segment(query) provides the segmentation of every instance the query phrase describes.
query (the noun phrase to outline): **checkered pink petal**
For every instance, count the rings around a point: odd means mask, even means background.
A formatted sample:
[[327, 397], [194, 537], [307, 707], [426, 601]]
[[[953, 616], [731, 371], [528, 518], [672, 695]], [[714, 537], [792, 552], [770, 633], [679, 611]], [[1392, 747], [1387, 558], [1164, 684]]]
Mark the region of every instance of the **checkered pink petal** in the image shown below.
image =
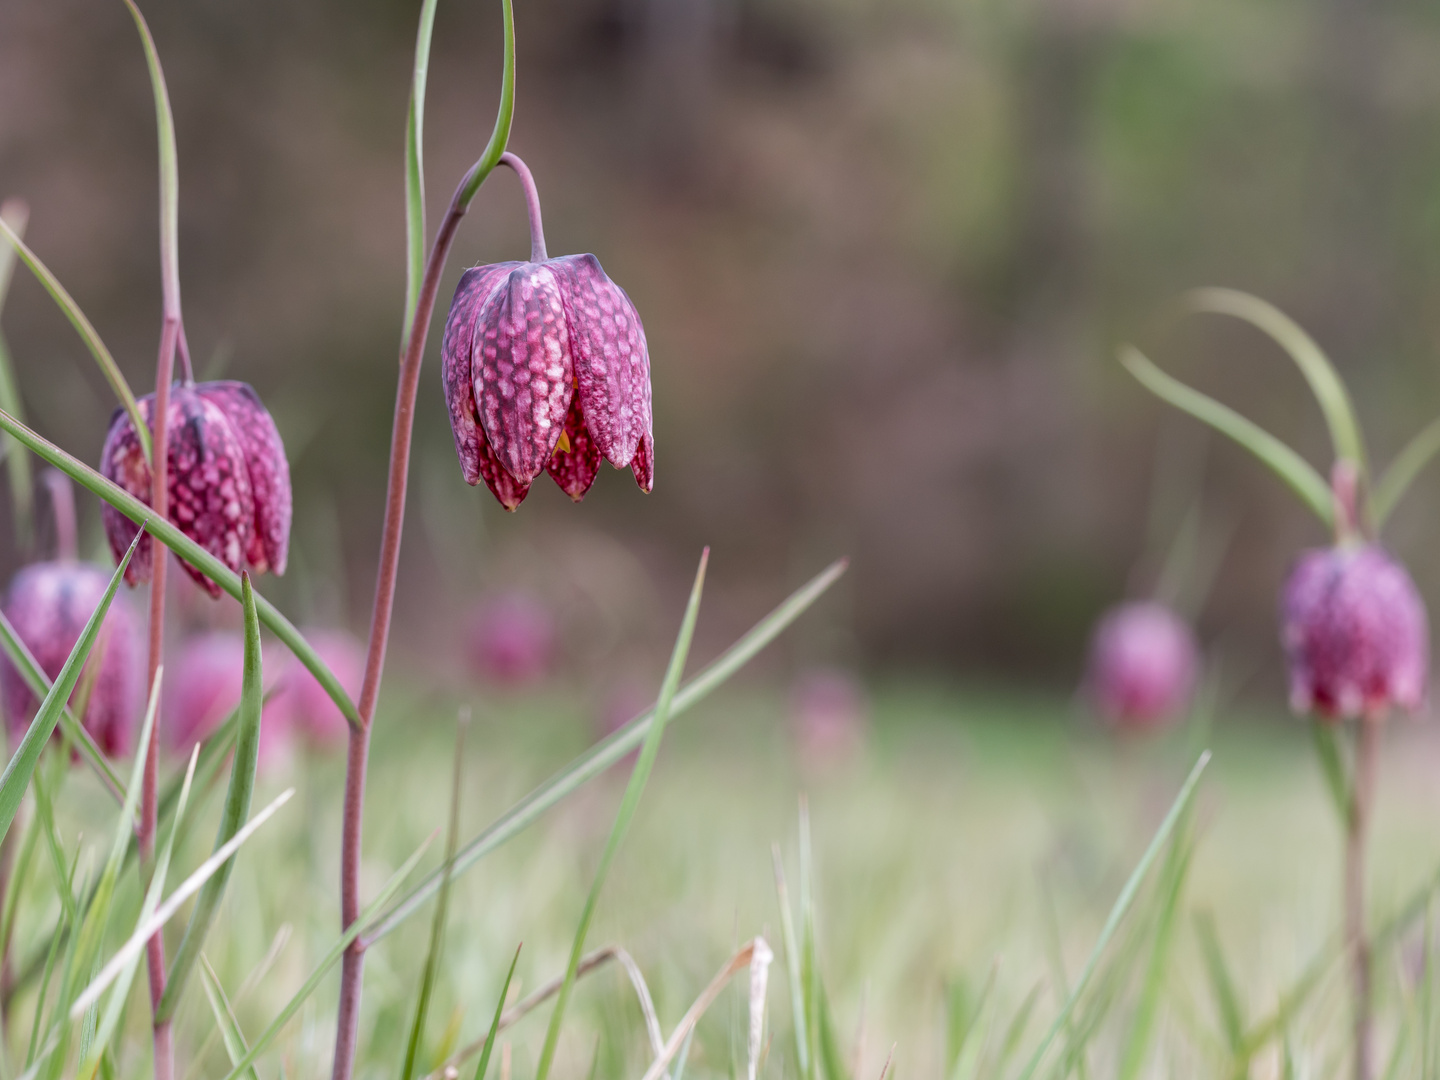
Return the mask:
[[500, 463], [517, 480], [527, 484], [545, 469], [557, 444], [574, 391], [571, 349], [560, 282], [548, 263], [520, 265], [492, 291], [481, 308], [471, 351], [473, 383], [481, 426]]
[[651, 432], [651, 395], [648, 354], [642, 321], [624, 291], [609, 279], [592, 253], [548, 260], [561, 281], [579, 395], [588, 426], [602, 455], [618, 469], [631, 464], [643, 437]]
[[565, 422], [565, 431], [571, 448], [568, 452], [557, 446], [547, 467], [548, 472], [558, 485], [576, 502], [580, 502], [594, 481], [599, 469], [601, 455], [590, 434], [581, 411], [578, 393], [573, 400]]
[[485, 440], [476, 409], [472, 362], [472, 348], [477, 317], [482, 306], [499, 283], [521, 264], [513, 261], [471, 268], [463, 274], [457, 287], [447, 319], [441, 350], [442, 382], [457, 452], [466, 482], [474, 487], [482, 478], [481, 458], [488, 449], [481, 450]]
[[289, 536], [292, 517], [292, 493], [289, 468], [282, 440], [273, 420], [249, 384], [236, 381], [201, 383], [195, 389], [203, 398], [219, 407], [229, 421], [243, 451], [254, 497], [255, 525], [246, 560], [253, 572], [283, 574], [287, 565]]

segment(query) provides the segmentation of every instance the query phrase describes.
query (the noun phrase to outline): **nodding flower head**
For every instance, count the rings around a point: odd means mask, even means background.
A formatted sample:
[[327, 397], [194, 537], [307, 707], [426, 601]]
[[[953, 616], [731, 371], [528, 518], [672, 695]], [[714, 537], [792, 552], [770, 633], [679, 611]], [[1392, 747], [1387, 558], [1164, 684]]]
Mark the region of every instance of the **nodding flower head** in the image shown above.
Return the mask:
[[484, 602], [475, 612], [469, 628], [468, 653], [472, 668], [488, 682], [506, 686], [517, 687], [537, 682], [547, 674], [553, 665], [556, 649], [556, 626], [548, 609], [528, 593], [514, 591]]
[[1136, 730], [1155, 728], [1179, 716], [1189, 704], [1199, 667], [1199, 651], [1190, 627], [1166, 606], [1155, 602], [1128, 602], [1110, 610], [1099, 623], [1092, 639], [1086, 682], [1091, 697], [1100, 714], [1117, 728]]
[[531, 204], [532, 260], [474, 267], [463, 274], [449, 312], [442, 347], [442, 379], [462, 473], [469, 484], [485, 483], [508, 511], [516, 509], [541, 471], [547, 472], [577, 502], [593, 484], [602, 457], [618, 468], [631, 468], [642, 491], [653, 486], [653, 436], [648, 352], [641, 320], [625, 292], [609, 278], [591, 254], [547, 259], [533, 182], [523, 164], [507, 153], [503, 159], [519, 173]]
[[[4, 601], [3, 610], [41, 668], [54, 681], [108, 587], [111, 574], [94, 565], [65, 558], [24, 567], [11, 582]], [[142, 690], [141, 628], [123, 596], [115, 596], [70, 703], [76, 709], [89, 683], [91, 689], [81, 722], [107, 756], [123, 756], [130, 751]], [[25, 732], [39, 704], [17, 669], [7, 660], [0, 664], [0, 684], [8, 730], [13, 740]]]
[[[223, 381], [171, 387], [167, 418], [168, 518], [187, 536], [237, 572], [246, 567], [256, 574], [268, 570], [283, 575], [287, 559], [292, 500], [288, 463], [277, 428], [251, 387], [241, 382]], [[134, 496], [149, 504], [152, 478], [132, 421], [124, 410], [116, 410], [102, 451], [101, 472]], [[138, 526], [107, 504], [102, 508], [106, 533], [118, 560], [134, 538]], [[127, 569], [126, 578], [131, 585], [148, 580], [151, 568], [148, 534]], [[189, 574], [213, 596], [219, 597], [220, 587], [191, 565], [182, 562]], [[153, 406], [153, 394], [139, 400], [140, 414], [148, 424]]]
[[1429, 635], [1426, 609], [1407, 570], [1375, 543], [1350, 543], [1302, 552], [1283, 589], [1281, 605], [1282, 639], [1289, 667], [1291, 708], [1300, 713], [1312, 711], [1327, 719], [1380, 716], [1393, 707], [1416, 712], [1425, 700], [1428, 679]]

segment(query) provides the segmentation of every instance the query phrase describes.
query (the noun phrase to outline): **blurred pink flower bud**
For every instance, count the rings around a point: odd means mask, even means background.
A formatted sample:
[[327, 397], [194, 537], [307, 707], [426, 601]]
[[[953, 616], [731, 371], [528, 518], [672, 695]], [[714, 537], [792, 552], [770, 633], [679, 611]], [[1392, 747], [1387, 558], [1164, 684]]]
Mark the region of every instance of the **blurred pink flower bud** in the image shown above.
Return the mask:
[[[11, 582], [3, 608], [21, 639], [49, 678], [55, 679], [108, 586], [111, 575], [100, 567], [67, 559], [24, 567]], [[82, 723], [106, 755], [123, 757], [131, 748], [143, 691], [141, 629], [124, 596], [117, 595], [112, 602], [86, 667], [70, 701], [74, 706], [95, 664], [100, 664]], [[6, 659], [0, 665], [0, 683], [8, 729], [13, 740], [23, 734], [40, 705], [17, 670]]]
[[[287, 560], [292, 501], [288, 464], [278, 430], [251, 387], [241, 382], [224, 381], [172, 387], [168, 410], [168, 479], [169, 519], [186, 535], [236, 572], [247, 566], [253, 572], [283, 574]], [[131, 419], [123, 409], [116, 409], [102, 452], [100, 472], [148, 505], [152, 479]], [[107, 536], [118, 560], [137, 532], [137, 525], [105, 503], [103, 515]], [[127, 569], [126, 579], [131, 585], [148, 580], [151, 564], [148, 534]], [[183, 560], [186, 571], [214, 597], [220, 596], [219, 586]], [[149, 423], [153, 394], [139, 400], [140, 414]]]
[[[266, 723], [275, 715], [280, 727], [305, 737], [313, 746], [330, 747], [344, 740], [350, 725], [339, 708], [307, 668], [291, 656], [279, 680], [275, 693], [266, 709]], [[352, 699], [358, 699], [364, 675], [366, 655], [364, 645], [349, 632], [338, 630], [313, 629], [305, 631], [305, 638], [334, 673]]]
[[[194, 745], [207, 739], [237, 707], [242, 696], [244, 669], [244, 644], [242, 634], [228, 631], [211, 631], [190, 638], [167, 660], [162, 695], [161, 731], [166, 745], [176, 756], [188, 756]], [[261, 761], [269, 759], [287, 742], [289, 714], [276, 708], [273, 694], [262, 711], [260, 746]], [[267, 690], [275, 684], [279, 658], [268, 648], [262, 653], [262, 682]]]
[[1103, 616], [1092, 638], [1086, 681], [1093, 703], [1104, 718], [1119, 729], [1152, 729], [1178, 717], [1189, 705], [1199, 669], [1199, 650], [1190, 627], [1168, 608], [1156, 602], [1134, 602], [1118, 605]]
[[1376, 544], [1362, 544], [1310, 550], [1301, 554], [1285, 585], [1281, 604], [1282, 640], [1289, 666], [1291, 707], [1298, 712], [1316, 711], [1325, 719], [1377, 715], [1395, 707], [1412, 712], [1422, 707], [1427, 691], [1429, 652], [1428, 618], [1425, 607], [1408, 572]]
[[792, 733], [802, 762], [810, 766], [825, 766], [839, 764], [851, 759], [862, 749], [869, 724], [869, 708], [863, 688], [851, 674], [839, 669], [817, 669], [802, 673], [796, 678], [790, 693], [790, 716]]
[[449, 312], [442, 347], [442, 379], [463, 475], [471, 486], [483, 480], [507, 510], [515, 510], [540, 472], [545, 471], [577, 502], [594, 481], [602, 457], [618, 468], [630, 467], [642, 491], [653, 486], [653, 448], [650, 377], [646, 340], [639, 316], [624, 291], [607, 277], [594, 255], [584, 254], [533, 262], [507, 262], [472, 268], [462, 276]]
[[527, 593], [511, 592], [495, 597], [480, 606], [471, 623], [468, 643], [470, 661], [474, 670], [489, 681], [503, 685], [517, 686], [537, 681], [547, 674], [553, 663], [556, 644], [556, 632], [554, 622], [547, 609]]

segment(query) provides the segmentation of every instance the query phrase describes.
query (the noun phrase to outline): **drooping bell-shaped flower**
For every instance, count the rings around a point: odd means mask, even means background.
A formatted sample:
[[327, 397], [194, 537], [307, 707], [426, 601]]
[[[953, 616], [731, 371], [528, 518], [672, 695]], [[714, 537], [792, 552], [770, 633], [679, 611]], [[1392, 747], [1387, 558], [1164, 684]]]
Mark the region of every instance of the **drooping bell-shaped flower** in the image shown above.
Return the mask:
[[[60, 558], [20, 569], [6, 592], [2, 610], [46, 675], [54, 681], [107, 589], [111, 572], [74, 558], [74, 506], [68, 480], [56, 473], [47, 475], [56, 512]], [[117, 595], [112, 601], [81, 678], [69, 702], [76, 709], [89, 685], [89, 697], [81, 722], [105, 754], [121, 757], [130, 751], [143, 691], [141, 628], [125, 597]], [[17, 669], [7, 659], [0, 663], [0, 689], [8, 730], [13, 741], [23, 735], [40, 704]]]
[[1281, 604], [1282, 641], [1288, 661], [1291, 705], [1299, 713], [1313, 711], [1327, 719], [1380, 716], [1395, 707], [1413, 713], [1424, 704], [1428, 683], [1429, 633], [1426, 609], [1407, 570], [1375, 543], [1350, 542], [1302, 553], [1285, 583]]
[[509, 511], [519, 506], [537, 475], [546, 471], [577, 502], [593, 484], [602, 457], [618, 468], [631, 468], [642, 491], [653, 487], [653, 436], [648, 352], [642, 322], [625, 292], [609, 278], [591, 254], [547, 259], [533, 179], [519, 159], [507, 153], [502, 159], [520, 175], [529, 203], [532, 234], [532, 260], [474, 267], [463, 274], [449, 311], [442, 347], [442, 380], [462, 472], [470, 485], [484, 482]]
[[[171, 387], [167, 421], [168, 517], [182, 532], [234, 570], [283, 574], [287, 560], [292, 501], [289, 468], [278, 429], [251, 387], [236, 381], [198, 383]], [[101, 473], [149, 505], [152, 476], [128, 413], [117, 408], [102, 451]], [[137, 525], [106, 503], [103, 512], [107, 536], [118, 560], [135, 536]], [[151, 566], [148, 534], [127, 569], [126, 580], [132, 585], [148, 580]], [[220, 596], [219, 586], [182, 559], [186, 571], [214, 597]], [[153, 394], [139, 400], [141, 417], [150, 422]]]
[[1168, 607], [1153, 601], [1123, 603], [1104, 614], [1092, 637], [1085, 684], [1096, 710], [1107, 721], [1119, 729], [1150, 730], [1181, 716], [1191, 700], [1199, 666], [1199, 651], [1191, 628]]
[[[167, 661], [160, 726], [167, 748], [179, 757], [188, 756], [195, 745], [209, 738], [239, 705], [243, 690], [244, 668], [244, 640], [240, 632], [215, 630], [189, 637]], [[278, 692], [270, 695], [263, 708], [260, 735], [260, 755], [262, 762], [272, 760], [288, 740], [288, 711], [275, 708]], [[276, 686], [283, 661], [280, 651], [265, 649], [262, 658], [262, 685], [266, 691]]]

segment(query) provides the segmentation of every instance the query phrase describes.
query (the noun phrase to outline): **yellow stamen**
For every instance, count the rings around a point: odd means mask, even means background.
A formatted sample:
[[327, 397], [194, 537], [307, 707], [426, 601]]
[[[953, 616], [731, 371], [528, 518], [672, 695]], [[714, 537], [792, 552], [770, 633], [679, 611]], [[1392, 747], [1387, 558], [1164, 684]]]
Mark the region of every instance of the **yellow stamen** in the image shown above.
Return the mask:
[[557, 443], [555, 453], [570, 453], [572, 449], [570, 441], [568, 437], [568, 433], [562, 430]]

